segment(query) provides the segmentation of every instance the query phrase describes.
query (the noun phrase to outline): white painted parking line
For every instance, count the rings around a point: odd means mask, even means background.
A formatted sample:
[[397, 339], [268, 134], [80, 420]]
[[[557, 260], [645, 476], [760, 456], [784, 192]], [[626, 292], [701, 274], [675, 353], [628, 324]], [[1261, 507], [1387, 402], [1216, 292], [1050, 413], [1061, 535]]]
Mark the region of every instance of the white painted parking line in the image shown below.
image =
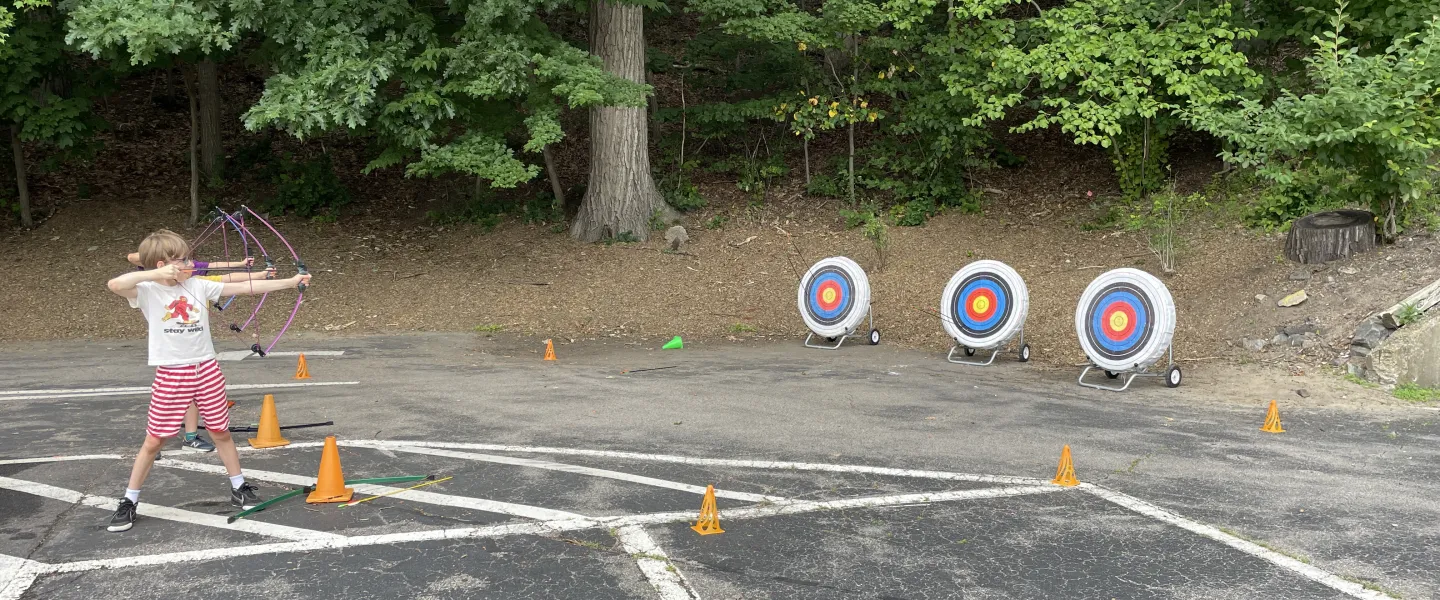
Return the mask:
[[[411, 446], [385, 446], [384, 448], [396, 451], [439, 456], [494, 463], [528, 467], [618, 480], [703, 495], [708, 489], [704, 486], [694, 485], [608, 470], [532, 459], [484, 454], [462, 452], [442, 449]], [[783, 497], [716, 489], [715, 493], [716, 497], [752, 502], [769, 502], [784, 501]], [[363, 442], [348, 442], [346, 446], [379, 447]]]
[[[143, 502], [137, 504], [137, 513], [143, 516], [216, 528], [241, 531], [288, 540], [300, 540], [342, 538], [342, 535], [243, 519], [233, 524], [227, 524], [225, 516], [201, 513]], [[82, 504], [107, 511], [114, 511], [118, 505], [118, 499], [101, 497], [45, 484], [0, 476], [0, 488], [49, 498], [73, 504]]]
[[[345, 354], [345, 351], [338, 351], [319, 350], [315, 351], [277, 351], [268, 353], [266, 357], [292, 357], [304, 354], [308, 357], [315, 356], [341, 356]], [[238, 361], [253, 357], [260, 358], [251, 351], [229, 351], [217, 353], [216, 359], [219, 361]]]
[[0, 465], [36, 463], [44, 463], [70, 461], [100, 459], [121, 459], [122, 457], [117, 454], [98, 454], [96, 455], [77, 455], [65, 456], [43, 457], [0, 460]]
[[[0, 401], [31, 400], [43, 400], [69, 398], [81, 398], [132, 395], [147, 395], [151, 393], [151, 387], [140, 387], [93, 388], [87, 389], [23, 390], [0, 391]], [[226, 391], [285, 389], [296, 388], [359, 385], [359, 381], [344, 381], [342, 382], [313, 382], [262, 384], [227, 384]]]
[[[559, 520], [584, 518], [579, 514], [531, 506], [484, 499], [450, 495], [418, 490], [407, 490], [387, 497], [431, 504], [478, 510], [538, 520]], [[245, 469], [246, 478], [300, 486], [315, 484], [316, 478], [268, 471]], [[167, 457], [156, 462], [156, 466], [219, 474], [226, 473], [224, 466], [198, 463]], [[378, 495], [404, 489], [372, 484], [350, 485], [357, 494]]]
[[37, 576], [50, 566], [24, 558], [0, 555], [0, 600], [15, 600], [21, 597], [26, 589], [32, 585]]
[[1081, 483], [1080, 489], [1142, 515], [1167, 523], [1208, 538], [1296, 573], [1311, 580], [1353, 597], [1368, 600], [1387, 600], [1390, 596], [1366, 588], [1360, 584], [1343, 579], [1322, 569], [1226, 533], [1212, 526], [1199, 523], [1128, 495], [1091, 484]]
[[[455, 443], [401, 440], [342, 440], [338, 440], [339, 446], [361, 446], [380, 449], [399, 450], [403, 448], [430, 448], [582, 456], [698, 465], [702, 466], [867, 474], [926, 479], [961, 481], [1010, 485], [1031, 485], [1048, 484], [1048, 479], [976, 474], [942, 471], [917, 470], [859, 465], [703, 458], [668, 455], [596, 450], [472, 443]], [[323, 446], [323, 442], [295, 442], [286, 447], [291, 449]], [[251, 450], [247, 448], [239, 448], [243, 452]]]
[[661, 600], [683, 600], [698, 599], [699, 595], [652, 537], [641, 526], [627, 526], [616, 528], [615, 534], [625, 551], [635, 559], [642, 573], [650, 582]]

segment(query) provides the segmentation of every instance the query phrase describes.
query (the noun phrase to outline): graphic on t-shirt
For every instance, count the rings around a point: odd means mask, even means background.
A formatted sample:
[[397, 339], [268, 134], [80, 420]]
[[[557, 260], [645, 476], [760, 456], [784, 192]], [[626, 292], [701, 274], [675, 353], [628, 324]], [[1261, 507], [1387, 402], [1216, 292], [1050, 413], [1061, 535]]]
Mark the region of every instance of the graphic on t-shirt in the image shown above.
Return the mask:
[[162, 321], [169, 321], [173, 318], [178, 316], [181, 320], [181, 324], [188, 325], [194, 323], [189, 314], [190, 310], [197, 310], [196, 306], [189, 303], [188, 299], [184, 296], [180, 296], [178, 299], [166, 306], [166, 312], [162, 318]]

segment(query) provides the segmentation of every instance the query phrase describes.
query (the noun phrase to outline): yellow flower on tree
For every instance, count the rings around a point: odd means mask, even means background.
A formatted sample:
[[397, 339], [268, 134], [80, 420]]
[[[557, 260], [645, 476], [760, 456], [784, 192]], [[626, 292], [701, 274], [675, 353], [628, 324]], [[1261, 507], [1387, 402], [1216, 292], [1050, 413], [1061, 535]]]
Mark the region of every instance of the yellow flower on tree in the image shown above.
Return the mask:
[[870, 111], [868, 115], [868, 121], [873, 122], [878, 119], [878, 113], [874, 111]]
[[797, 44], [797, 47], [798, 51], [803, 52], [807, 49], [807, 45], [802, 41]]
[[828, 115], [833, 118], [837, 115], [837, 111], [833, 108], [828, 111]]
[[868, 101], [861, 101], [860, 103], [860, 107], [863, 108], [868, 108]]
[[818, 104], [818, 98], [816, 97], [812, 97], [809, 99], [809, 103], [813, 106], [819, 105]]

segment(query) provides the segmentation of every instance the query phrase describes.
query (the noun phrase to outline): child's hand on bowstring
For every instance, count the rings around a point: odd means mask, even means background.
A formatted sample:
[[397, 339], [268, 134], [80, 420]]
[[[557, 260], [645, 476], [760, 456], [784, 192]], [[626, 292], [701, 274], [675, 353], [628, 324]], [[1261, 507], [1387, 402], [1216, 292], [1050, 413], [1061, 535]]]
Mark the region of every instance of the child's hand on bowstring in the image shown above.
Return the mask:
[[154, 279], [158, 281], [171, 280], [178, 280], [181, 276], [182, 270], [179, 265], [168, 264], [154, 270]]

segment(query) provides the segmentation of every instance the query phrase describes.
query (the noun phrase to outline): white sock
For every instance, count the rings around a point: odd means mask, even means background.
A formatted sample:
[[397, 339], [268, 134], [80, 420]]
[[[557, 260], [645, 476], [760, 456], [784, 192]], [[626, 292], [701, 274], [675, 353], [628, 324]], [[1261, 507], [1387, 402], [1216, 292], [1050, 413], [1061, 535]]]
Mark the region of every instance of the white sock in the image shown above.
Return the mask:
[[135, 489], [129, 489], [127, 488], [124, 495], [124, 498], [129, 500], [133, 503], [138, 503], [138, 498], [141, 490]]
[[243, 485], [245, 481], [243, 474], [239, 474], [237, 475], [229, 477], [233, 489], [237, 489]]

